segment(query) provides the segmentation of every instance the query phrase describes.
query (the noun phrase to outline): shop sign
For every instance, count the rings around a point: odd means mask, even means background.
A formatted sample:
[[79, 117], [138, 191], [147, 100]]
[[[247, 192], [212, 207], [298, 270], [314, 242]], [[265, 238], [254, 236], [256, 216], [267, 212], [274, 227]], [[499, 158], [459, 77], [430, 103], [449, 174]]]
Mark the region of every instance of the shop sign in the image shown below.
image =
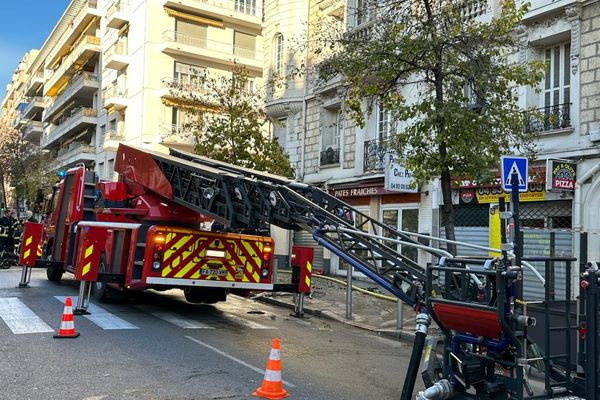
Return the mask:
[[[459, 204], [481, 204], [498, 203], [499, 197], [503, 197], [508, 203], [510, 200], [510, 193], [505, 191], [499, 186], [491, 186], [487, 187], [481, 187], [459, 188]], [[544, 185], [540, 183], [529, 183], [527, 192], [519, 192], [519, 202], [542, 201], [545, 199]]]
[[418, 185], [413, 181], [413, 172], [399, 164], [396, 155], [389, 152], [389, 157], [385, 167], [384, 186], [386, 190], [395, 192], [414, 193], [418, 193]]
[[337, 198], [348, 197], [372, 196], [377, 195], [382, 195], [387, 193], [383, 186], [368, 186], [366, 187], [360, 187], [350, 188], [336, 189], [330, 190], [330, 194]]
[[551, 191], [565, 191], [570, 192], [574, 191], [574, 188], [576, 180], [577, 163], [571, 161], [555, 159], [548, 159], [546, 166], [546, 190]]

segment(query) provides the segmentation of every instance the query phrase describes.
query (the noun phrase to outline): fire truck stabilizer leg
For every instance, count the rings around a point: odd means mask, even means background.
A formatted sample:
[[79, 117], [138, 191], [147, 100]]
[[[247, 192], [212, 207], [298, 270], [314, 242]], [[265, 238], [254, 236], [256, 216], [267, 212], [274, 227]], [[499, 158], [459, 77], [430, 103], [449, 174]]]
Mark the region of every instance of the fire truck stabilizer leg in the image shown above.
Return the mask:
[[79, 292], [77, 301], [77, 305], [73, 312], [74, 315], [87, 315], [91, 314], [87, 310], [89, 306], [89, 302], [91, 291], [91, 282], [81, 280], [80, 283]]
[[424, 391], [418, 393], [415, 400], [429, 400], [448, 399], [452, 395], [453, 391], [451, 383], [448, 380], [444, 379], [437, 382], [433, 385]]
[[24, 265], [22, 268], [21, 279], [17, 287], [18, 288], [28, 288], [29, 286], [30, 279], [31, 275], [31, 268]]
[[295, 296], [294, 312], [289, 315], [298, 318], [304, 318], [304, 299], [305, 293], [296, 293]]
[[403, 387], [401, 396], [401, 400], [408, 400], [412, 399], [412, 395], [418, 372], [424, 347], [429, 325], [431, 320], [428, 314], [424, 313], [418, 313], [416, 320], [416, 332], [414, 344]]

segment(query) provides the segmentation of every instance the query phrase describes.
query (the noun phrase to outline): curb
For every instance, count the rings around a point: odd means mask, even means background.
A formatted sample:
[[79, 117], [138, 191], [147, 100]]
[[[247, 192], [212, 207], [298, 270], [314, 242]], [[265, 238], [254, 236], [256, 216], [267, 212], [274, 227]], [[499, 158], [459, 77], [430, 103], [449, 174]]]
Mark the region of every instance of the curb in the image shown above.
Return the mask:
[[[401, 330], [383, 329], [378, 328], [362, 323], [346, 319], [326, 309], [322, 310], [318, 310], [304, 307], [304, 311], [305, 313], [313, 316], [335, 321], [343, 324], [348, 325], [374, 333], [383, 336], [399, 340], [414, 341], [415, 337], [415, 333]], [[289, 309], [294, 310], [294, 305], [286, 302], [274, 299], [270, 297], [256, 296], [253, 300]]]

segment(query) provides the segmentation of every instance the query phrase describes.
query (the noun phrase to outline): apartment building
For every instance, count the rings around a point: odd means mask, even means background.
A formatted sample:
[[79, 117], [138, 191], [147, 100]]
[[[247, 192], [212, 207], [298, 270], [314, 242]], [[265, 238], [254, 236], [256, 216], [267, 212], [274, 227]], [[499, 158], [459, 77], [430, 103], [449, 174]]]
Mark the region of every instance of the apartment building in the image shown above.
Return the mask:
[[[522, 47], [518, 55], [519, 61], [537, 59], [546, 61], [549, 66], [539, 91], [529, 87], [518, 88], [520, 106], [539, 108], [541, 117], [532, 115], [524, 128], [540, 133], [537, 160], [530, 160], [530, 177], [529, 190], [522, 198], [526, 226], [531, 229], [530, 244], [532, 251], [548, 254], [548, 238], [536, 234], [534, 229], [557, 230], [553, 252], [578, 256], [579, 236], [571, 232], [588, 231], [588, 253], [590, 260], [599, 258], [600, 163], [600, 107], [598, 93], [600, 74], [600, 4], [595, 1], [568, 0], [558, 1], [533, 0], [518, 32]], [[291, 89], [304, 85], [304, 93], [292, 90], [281, 91], [269, 99], [267, 106], [271, 115], [282, 119], [282, 123], [272, 129], [274, 134], [284, 144], [296, 166], [298, 178], [308, 183], [318, 184], [370, 216], [401, 229], [443, 235], [438, 211], [441, 198], [437, 181], [413, 191], [395, 192], [384, 187], [384, 173], [390, 162], [387, 142], [392, 122], [388, 111], [376, 106], [363, 128], [356, 127], [341, 113], [341, 100], [335, 81], [325, 87], [316, 87], [310, 79], [291, 82]], [[305, 0], [299, 6], [282, 9], [278, 2], [267, 2], [265, 14], [266, 75], [283, 67], [279, 63], [294, 62], [303, 56], [309, 71], [315, 60], [309, 45], [304, 54], [290, 57], [285, 40], [281, 48], [279, 40], [290, 34], [303, 34], [306, 39], [317, 20], [328, 18], [331, 25], [342, 24], [350, 34], [368, 34], [368, 29], [376, 20], [367, 0], [330, 0], [315, 2]], [[487, 246], [489, 207], [502, 192], [499, 187], [466, 185], [454, 188], [454, 199], [457, 209], [457, 236], [466, 241]], [[546, 189], [546, 175], [551, 181], [553, 170], [546, 171], [548, 159], [576, 172], [576, 181], [569, 190]], [[465, 1], [464, 17], [486, 21], [499, 14], [501, 2], [497, 0]], [[341, 272], [339, 261], [325, 252], [323, 265], [333, 272]], [[281, 19], [282, 11], [285, 18], [307, 25], [303, 31]], [[409, 256], [425, 262], [424, 255], [402, 249]], [[411, 87], [401, 88], [406, 97], [411, 98]], [[288, 15], [292, 9], [299, 13], [295, 18]], [[301, 235], [296, 241], [304, 242]]]
[[[36, 112], [36, 130], [41, 123], [43, 131], [39, 137], [40, 148], [57, 154], [51, 169], [62, 169], [81, 163], [97, 171], [101, 178], [110, 178], [113, 173], [115, 151], [119, 141], [145, 147], [169, 146], [192, 150], [195, 138], [185, 127], [186, 114], [181, 106], [189, 107], [184, 94], [172, 89], [183, 85], [186, 91], [203, 91], [194, 78], [195, 70], [204, 70], [213, 75], [230, 75], [234, 62], [247, 68], [253, 79], [261, 80], [263, 66], [261, 28], [262, 9], [256, 0], [72, 0], [28, 69], [27, 94], [32, 113]], [[38, 136], [27, 136], [34, 142]]]

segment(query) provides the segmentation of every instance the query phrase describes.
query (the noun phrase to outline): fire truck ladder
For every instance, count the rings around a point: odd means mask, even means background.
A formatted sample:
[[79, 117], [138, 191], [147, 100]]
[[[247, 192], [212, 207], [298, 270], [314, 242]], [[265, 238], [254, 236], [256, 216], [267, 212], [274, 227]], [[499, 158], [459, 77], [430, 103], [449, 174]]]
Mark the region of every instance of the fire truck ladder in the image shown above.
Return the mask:
[[[315, 240], [410, 306], [424, 303], [422, 293], [426, 276], [423, 268], [398, 250], [398, 242], [425, 250], [439, 256], [433, 249], [418, 244], [407, 235], [364, 214], [336, 198], [313, 186], [296, 182], [284, 177], [240, 167], [172, 149], [168, 155], [121, 145], [117, 157], [126, 160], [129, 170], [117, 171], [126, 177], [135, 175], [135, 168], [145, 168], [152, 163], [166, 179], [162, 184], [147, 182], [147, 186], [178, 203], [221, 222], [232, 228], [256, 228], [270, 223], [284, 228], [310, 232]], [[136, 163], [135, 158], [146, 158], [145, 163]], [[368, 230], [376, 234], [367, 234]]]

